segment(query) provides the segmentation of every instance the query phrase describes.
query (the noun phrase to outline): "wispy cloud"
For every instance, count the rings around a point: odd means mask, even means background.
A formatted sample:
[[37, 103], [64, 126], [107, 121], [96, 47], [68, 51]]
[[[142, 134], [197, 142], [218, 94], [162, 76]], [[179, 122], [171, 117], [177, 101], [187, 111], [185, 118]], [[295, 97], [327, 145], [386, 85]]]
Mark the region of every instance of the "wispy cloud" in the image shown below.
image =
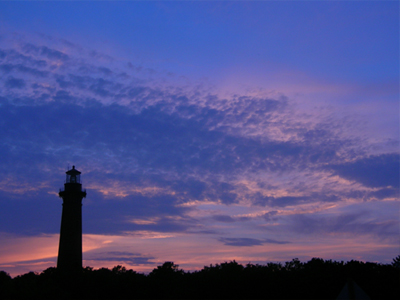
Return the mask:
[[341, 164], [333, 165], [331, 167], [335, 173], [344, 178], [357, 181], [368, 187], [388, 187], [399, 188], [400, 176], [399, 172], [400, 156], [398, 153], [391, 153], [365, 157], [350, 162], [346, 162]]
[[265, 244], [265, 243], [270, 244], [286, 244], [291, 242], [285, 241], [279, 241], [271, 239], [264, 239], [244, 238], [220, 238], [219, 241], [224, 243], [225, 245], [232, 246], [257, 246]]
[[85, 258], [86, 261], [103, 261], [119, 263], [127, 264], [132, 265], [155, 265], [155, 262], [150, 261], [155, 257], [145, 257], [137, 253], [126, 252], [112, 251], [113, 252], [97, 253], [86, 253]]

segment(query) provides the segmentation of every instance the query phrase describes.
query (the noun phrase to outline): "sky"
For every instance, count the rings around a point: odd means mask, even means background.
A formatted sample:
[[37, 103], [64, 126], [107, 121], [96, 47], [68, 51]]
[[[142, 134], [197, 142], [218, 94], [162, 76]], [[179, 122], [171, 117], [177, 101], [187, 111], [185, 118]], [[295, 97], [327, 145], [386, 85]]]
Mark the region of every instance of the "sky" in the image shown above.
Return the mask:
[[57, 191], [64, 186], [65, 172], [75, 164], [88, 195], [83, 201], [83, 265], [96, 268], [120, 265], [145, 274], [166, 261], [172, 261], [186, 271], [198, 270], [207, 265], [234, 260], [243, 264], [291, 261], [295, 257], [305, 262], [314, 257], [342, 261], [355, 260], [390, 263], [399, 253], [399, 1], [9, 1], [0, 1], [0, 269], [14, 276], [32, 271], [38, 272], [56, 265], [62, 205]]

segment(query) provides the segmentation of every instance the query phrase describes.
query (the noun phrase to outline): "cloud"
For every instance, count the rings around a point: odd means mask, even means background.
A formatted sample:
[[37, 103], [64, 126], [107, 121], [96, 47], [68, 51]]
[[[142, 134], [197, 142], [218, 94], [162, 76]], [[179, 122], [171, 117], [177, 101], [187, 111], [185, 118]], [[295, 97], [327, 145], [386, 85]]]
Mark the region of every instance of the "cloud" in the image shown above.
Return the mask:
[[381, 199], [394, 198], [399, 199], [399, 189], [391, 188], [383, 188], [369, 193], [368, 196], [378, 198], [376, 199]]
[[[233, 174], [248, 170], [287, 170], [300, 158], [300, 153], [307, 151], [302, 146], [289, 143], [263, 142], [244, 137], [233, 137], [219, 131], [209, 130], [201, 123], [191, 119], [183, 119], [175, 114], [171, 115], [156, 107], [142, 110], [139, 114], [131, 114], [123, 107], [118, 105], [106, 106], [102, 105], [85, 107], [70, 103], [77, 101], [69, 91], [59, 90], [52, 98], [56, 101], [38, 106], [25, 106], [3, 105], [0, 109], [4, 122], [4, 126], [13, 125], [19, 136], [7, 135], [8, 145], [13, 145], [23, 142], [20, 138], [24, 137], [23, 143], [33, 145], [45, 153], [49, 141], [53, 147], [62, 150], [54, 155], [61, 156], [66, 148], [76, 153], [83, 147], [87, 153], [95, 153], [104, 159], [104, 163], [110, 160], [104, 153], [109, 153], [117, 162], [125, 164], [131, 162], [147, 168], [154, 168], [184, 172], [209, 172]], [[233, 185], [227, 182], [202, 183], [197, 179], [183, 185], [191, 189], [190, 193], [204, 194], [204, 186], [208, 191], [212, 190], [222, 202], [231, 203], [236, 201]], [[27, 150], [26, 155], [31, 156]], [[177, 188], [182, 188], [180, 183]]]
[[46, 46], [41, 46], [39, 47], [29, 43], [26, 43], [23, 48], [24, 52], [28, 54], [32, 54], [46, 57], [47, 59], [54, 60], [60, 60], [65, 61], [69, 59], [68, 55], [60, 51], [53, 49], [49, 48]]
[[271, 239], [264, 239], [244, 238], [222, 238], [222, 237], [218, 239], [218, 240], [228, 246], [240, 246], [238, 247], [246, 246], [258, 246], [262, 245], [266, 243], [271, 244], [286, 244], [291, 242], [283, 241], [279, 241]]
[[399, 188], [400, 176], [400, 155], [397, 153], [387, 153], [389, 154], [373, 155], [353, 161], [341, 164], [336, 164], [328, 166], [334, 171], [334, 173], [346, 179], [359, 182], [368, 187], [386, 187], [390, 186], [395, 188]]
[[95, 253], [85, 252], [85, 260], [89, 260], [115, 262], [121, 262], [130, 265], [153, 265], [157, 262], [152, 262], [155, 258], [151, 256], [144, 256], [137, 253], [125, 252], [113, 251], [111, 252], [99, 252]]
[[[122, 80], [114, 75], [122, 73], [101, 65], [97, 66], [82, 59], [78, 60], [63, 56], [62, 52], [47, 46], [40, 46], [29, 43], [22, 47], [26, 54], [13, 50], [11, 54], [3, 55], [8, 63], [8, 71], [29, 72], [15, 67], [21, 61], [30, 66], [31, 75], [38, 72], [46, 72], [52, 75], [42, 83], [37, 77], [33, 78], [35, 90], [33, 95], [30, 90], [24, 95], [3, 95], [11, 103], [40, 105], [50, 105], [49, 100], [58, 103], [60, 112], [71, 110], [71, 104], [79, 106], [80, 114], [75, 122], [85, 129], [88, 119], [97, 120], [97, 124], [91, 124], [100, 131], [108, 132], [102, 138], [115, 138], [102, 141], [103, 146], [116, 145], [121, 142], [127, 146], [122, 139], [121, 125], [127, 130], [123, 137], [136, 142], [135, 147], [157, 146], [161, 149], [173, 150], [163, 154], [152, 149], [141, 151], [150, 155], [144, 159], [157, 165], [160, 163], [169, 168], [197, 168], [227, 172], [265, 169], [273, 171], [288, 170], [294, 167], [305, 167], [311, 163], [326, 163], [336, 159], [335, 153], [340, 146], [340, 141], [336, 144], [331, 142], [326, 147], [319, 141], [328, 138], [334, 141], [328, 129], [311, 129], [289, 130], [290, 124], [282, 123], [287, 113], [288, 101], [285, 97], [275, 98], [236, 95], [229, 99], [224, 99], [195, 91], [195, 96], [191, 96], [191, 92], [176, 88], [165, 88], [143, 81]], [[275, 140], [271, 132], [300, 136], [308, 142], [305, 143], [294, 140]], [[44, 56], [49, 62], [60, 59], [70, 61], [61, 68], [52, 68], [49, 63], [38, 64]], [[219, 195], [221, 201], [228, 203], [235, 203], [236, 193], [226, 192]], [[65, 127], [61, 127], [60, 131], [64, 133]], [[87, 130], [90, 135], [94, 133]], [[47, 86], [52, 86], [52, 91]]]
[[[31, 64], [35, 66], [31, 67], [21, 63], [4, 63], [0, 64], [0, 71], [1, 71], [7, 74], [13, 72], [14, 72], [20, 75], [25, 74], [25, 75], [29, 75], [41, 78], [47, 78], [50, 73], [49, 71], [44, 71], [34, 65], [36, 65], [39, 63], [32, 62]], [[45, 67], [45, 64], [40, 65]]]
[[26, 84], [24, 80], [23, 79], [15, 78], [10, 76], [5, 82], [4, 85], [7, 88], [14, 88], [19, 89], [24, 88]]
[[398, 235], [398, 227], [399, 223], [398, 220], [393, 219], [381, 220], [376, 217], [371, 219], [370, 213], [364, 212], [357, 213], [350, 213], [338, 215], [323, 215], [303, 214], [291, 216], [291, 230], [297, 233], [306, 234], [336, 234], [367, 235], [371, 235], [371, 234], [383, 239], [390, 238], [396, 238]]
[[[219, 214], [211, 216], [211, 219], [218, 222], [227, 223], [242, 222], [251, 221], [254, 216], [253, 217], [240, 215], [238, 216], [234, 216]], [[267, 213], [261, 216], [265, 217], [267, 215], [269, 214]]]
[[216, 215], [212, 217], [215, 221], [227, 223], [232, 223], [236, 221], [235, 219], [228, 215]]
[[[190, 208], [176, 206], [177, 198], [163, 194], [158, 196], [130, 195], [116, 201], [112, 199], [108, 199], [94, 191], [88, 190], [88, 199], [94, 199], [90, 202], [83, 205], [84, 216], [83, 223], [86, 232], [96, 234], [110, 234], [140, 231], [169, 232], [184, 232], [197, 227], [198, 223], [195, 219], [191, 218], [186, 215]], [[147, 220], [151, 219], [151, 222], [134, 222], [135, 219]]]
[[225, 245], [234, 246], [258, 246], [263, 244], [263, 241], [258, 239], [248, 238], [220, 238], [219, 241], [224, 243]]
[[287, 244], [292, 242], [286, 241], [279, 241], [271, 239], [264, 239], [264, 243], [273, 244]]
[[268, 212], [262, 215], [262, 216], [265, 220], [269, 222], [270, 221], [272, 221], [276, 219], [277, 218], [273, 216], [276, 216], [278, 213], [278, 211], [272, 211]]
[[265, 196], [258, 192], [252, 196], [253, 205], [256, 205], [276, 207], [280, 207], [293, 206], [310, 203], [311, 202], [335, 202], [341, 199], [336, 195], [332, 195], [320, 193], [310, 193], [310, 195], [302, 196], [285, 196], [279, 197]]
[[60, 228], [61, 208], [62, 201], [55, 195], [50, 195], [41, 189], [37, 190], [26, 191], [22, 194], [15, 194], [13, 193], [0, 191], [0, 205], [2, 208], [0, 211], [0, 229], [4, 232], [19, 234], [30, 236], [37, 235], [43, 233], [49, 234], [58, 233]]
[[36, 68], [44, 68], [48, 66], [47, 62], [41, 58], [36, 58], [32, 56], [24, 54], [15, 49], [7, 49], [3, 50], [0, 50], [0, 59], [6, 62], [11, 62], [21, 66], [24, 65], [24, 66], [28, 66]]

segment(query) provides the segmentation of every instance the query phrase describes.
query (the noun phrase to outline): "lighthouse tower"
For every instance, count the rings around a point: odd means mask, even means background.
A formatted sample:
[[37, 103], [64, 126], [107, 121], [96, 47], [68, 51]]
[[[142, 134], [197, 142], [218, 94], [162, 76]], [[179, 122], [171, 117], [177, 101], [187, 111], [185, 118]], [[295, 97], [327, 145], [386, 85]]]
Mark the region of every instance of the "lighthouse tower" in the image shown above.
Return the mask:
[[73, 165], [72, 169], [66, 172], [66, 180], [64, 185], [64, 189], [60, 189], [59, 197], [63, 199], [62, 217], [61, 224], [59, 248], [57, 264], [57, 268], [61, 273], [71, 275], [80, 273], [82, 269], [82, 200], [86, 195], [86, 191], [82, 189], [82, 185], [80, 179], [80, 173]]

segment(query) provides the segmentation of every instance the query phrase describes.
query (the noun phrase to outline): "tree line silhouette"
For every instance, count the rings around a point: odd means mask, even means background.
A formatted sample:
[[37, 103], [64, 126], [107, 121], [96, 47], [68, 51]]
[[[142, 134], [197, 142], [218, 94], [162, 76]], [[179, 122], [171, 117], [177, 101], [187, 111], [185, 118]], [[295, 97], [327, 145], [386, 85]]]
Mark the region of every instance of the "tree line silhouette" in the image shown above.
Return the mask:
[[119, 265], [111, 269], [104, 268], [96, 269], [85, 267], [79, 276], [71, 277], [60, 274], [54, 266], [39, 273], [32, 272], [12, 278], [4, 271], [0, 271], [0, 299], [135, 299], [315, 299], [336, 299], [346, 282], [350, 279], [357, 283], [371, 299], [393, 299], [400, 294], [400, 256], [396, 256], [392, 264], [383, 264], [357, 261], [341, 262], [316, 258], [304, 263], [295, 258], [287, 263], [248, 264], [244, 266], [234, 261], [214, 265], [206, 266], [199, 271], [185, 272], [172, 262], [166, 262], [147, 275], [133, 271]]

